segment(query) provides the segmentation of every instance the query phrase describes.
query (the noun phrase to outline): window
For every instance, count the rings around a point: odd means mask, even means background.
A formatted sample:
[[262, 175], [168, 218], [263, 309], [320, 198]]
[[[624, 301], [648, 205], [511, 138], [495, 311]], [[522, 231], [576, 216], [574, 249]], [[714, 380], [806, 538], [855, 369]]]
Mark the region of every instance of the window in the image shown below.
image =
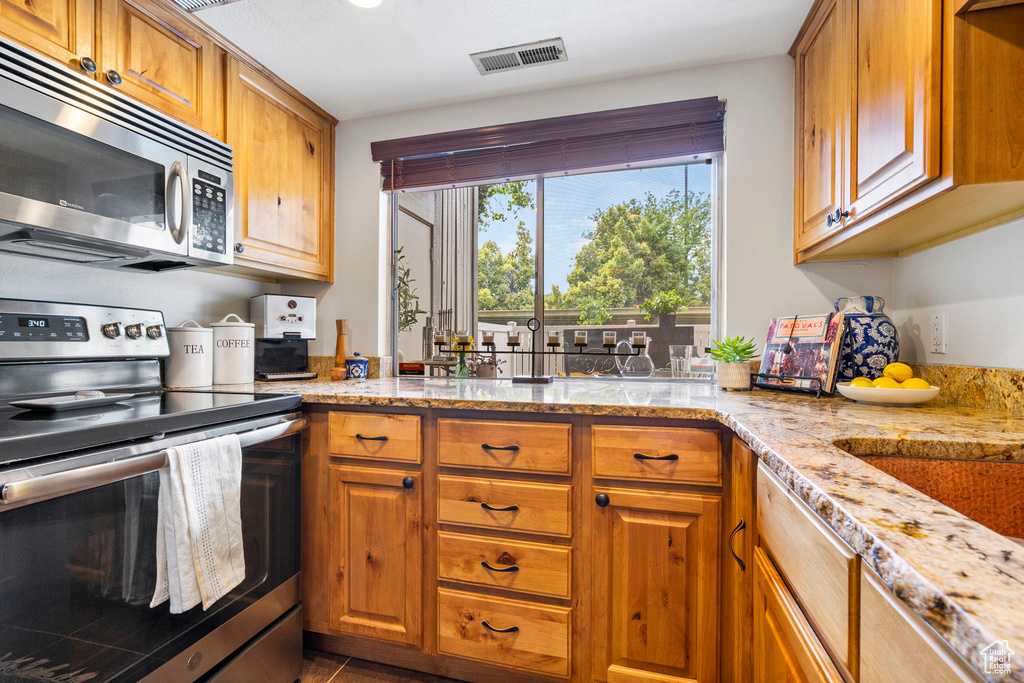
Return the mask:
[[[617, 344], [642, 331], [649, 340], [650, 372], [631, 373], [646, 376], [671, 376], [670, 346], [707, 346], [712, 330], [717, 235], [716, 163], [701, 163], [600, 172], [399, 195], [399, 248], [406, 264], [415, 259], [406, 250], [413, 249], [422, 263], [415, 273], [399, 266], [398, 303], [400, 311], [421, 310], [413, 327], [400, 325], [399, 345], [404, 361], [446, 362], [432, 352], [438, 347], [424, 341], [425, 328], [448, 339], [461, 331], [472, 335], [479, 351], [482, 333], [494, 334], [498, 350], [505, 350], [511, 322], [523, 335], [523, 348], [529, 348], [533, 337], [523, 328], [534, 316], [561, 339], [561, 350], [574, 352], [581, 348], [604, 351], [604, 333], [614, 333]], [[622, 359], [567, 356], [546, 358], [543, 370], [548, 373], [585, 377], [628, 374]], [[529, 358], [498, 355], [501, 377], [530, 372]], [[656, 297], [679, 310], [647, 316], [645, 306]], [[422, 302], [410, 309], [401, 293], [410, 279]], [[414, 230], [409, 222], [414, 202], [431, 216], [418, 216]], [[586, 346], [578, 347], [576, 333], [586, 333]], [[459, 291], [469, 282], [475, 283], [474, 292]], [[438, 365], [434, 371], [443, 374], [448, 368]]]

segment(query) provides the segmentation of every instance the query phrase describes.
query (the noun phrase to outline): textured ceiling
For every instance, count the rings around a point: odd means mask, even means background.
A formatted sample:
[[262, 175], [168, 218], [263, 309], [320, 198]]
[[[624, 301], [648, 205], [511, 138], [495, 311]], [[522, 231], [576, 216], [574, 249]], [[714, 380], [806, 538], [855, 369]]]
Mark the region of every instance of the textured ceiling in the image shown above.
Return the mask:
[[[418, 0], [385, 0], [376, 10], [358, 9], [344, 0], [243, 0], [196, 13], [202, 19], [340, 119], [352, 118], [619, 77], [784, 53], [789, 48], [812, 0]], [[570, 61], [481, 77], [469, 58], [468, 53], [562, 36]]]

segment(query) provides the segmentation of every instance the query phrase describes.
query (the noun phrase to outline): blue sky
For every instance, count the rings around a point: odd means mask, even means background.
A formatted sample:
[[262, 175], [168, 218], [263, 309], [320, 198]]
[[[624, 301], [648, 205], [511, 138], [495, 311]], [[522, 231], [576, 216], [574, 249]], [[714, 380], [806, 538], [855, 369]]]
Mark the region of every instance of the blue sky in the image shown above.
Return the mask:
[[[642, 199], [648, 191], [662, 197], [673, 189], [684, 190], [684, 168], [688, 168], [689, 191], [710, 193], [711, 165], [695, 164], [687, 167], [675, 167], [643, 169], [552, 178], [545, 180], [545, 287], [549, 293], [552, 285], [557, 284], [564, 292], [567, 288], [567, 277], [573, 268], [575, 255], [586, 242], [582, 235], [594, 227], [589, 217], [596, 211], [633, 198]], [[522, 219], [533, 232], [536, 217], [532, 211], [521, 211], [518, 218], [492, 224], [479, 235], [480, 243], [493, 239], [505, 254], [515, 246], [515, 225]], [[535, 196], [535, 184], [530, 182], [529, 191]]]

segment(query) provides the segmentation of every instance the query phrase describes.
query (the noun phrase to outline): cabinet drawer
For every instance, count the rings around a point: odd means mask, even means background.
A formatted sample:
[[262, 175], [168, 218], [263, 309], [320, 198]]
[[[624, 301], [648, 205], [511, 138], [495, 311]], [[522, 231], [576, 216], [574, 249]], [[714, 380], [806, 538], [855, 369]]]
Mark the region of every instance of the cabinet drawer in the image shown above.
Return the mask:
[[570, 474], [570, 425], [562, 424], [448, 419], [439, 419], [438, 424], [438, 456], [440, 464], [445, 465], [503, 470], [516, 470], [560, 474]]
[[591, 430], [594, 477], [648, 481], [660, 480], [701, 485], [721, 486], [722, 480], [721, 450], [718, 432], [699, 429], [594, 425]]
[[855, 624], [851, 625], [851, 618], [857, 617], [858, 556], [802, 502], [762, 463], [758, 467], [757, 486], [757, 510], [758, 530], [781, 574], [800, 603], [806, 616], [837, 664], [849, 671], [855, 670], [858, 634]]
[[361, 458], [421, 463], [420, 417], [413, 415], [331, 412], [329, 419], [330, 451], [332, 455]]
[[550, 675], [569, 676], [569, 666], [571, 609], [497, 598], [487, 598], [447, 589], [439, 589], [438, 651], [443, 653]]
[[918, 615], [911, 612], [881, 581], [876, 575], [865, 567], [862, 571], [861, 588], [861, 605], [860, 682], [865, 683], [885, 683], [889, 681], [927, 680], [931, 683], [956, 683], [979, 680], [977, 676], [971, 673], [958, 655], [953, 652]]
[[441, 579], [566, 599], [570, 597], [571, 549], [567, 547], [529, 542], [504, 540], [441, 531], [438, 535], [438, 575]]
[[438, 505], [438, 522], [568, 537], [571, 533], [570, 486], [503, 481], [451, 476], [439, 476]]

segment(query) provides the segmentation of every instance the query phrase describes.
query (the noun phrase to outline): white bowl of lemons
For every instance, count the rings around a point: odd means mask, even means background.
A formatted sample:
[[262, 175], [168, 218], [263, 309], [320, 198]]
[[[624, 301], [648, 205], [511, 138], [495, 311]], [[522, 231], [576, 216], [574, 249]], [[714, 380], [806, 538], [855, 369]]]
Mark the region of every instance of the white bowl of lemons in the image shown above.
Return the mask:
[[905, 363], [893, 363], [886, 366], [883, 371], [883, 376], [873, 380], [865, 377], [858, 377], [848, 382], [836, 384], [838, 391], [844, 396], [857, 402], [876, 405], [897, 406], [918, 405], [934, 399], [940, 393], [940, 388], [931, 385], [923, 379], [913, 377], [913, 370]]

